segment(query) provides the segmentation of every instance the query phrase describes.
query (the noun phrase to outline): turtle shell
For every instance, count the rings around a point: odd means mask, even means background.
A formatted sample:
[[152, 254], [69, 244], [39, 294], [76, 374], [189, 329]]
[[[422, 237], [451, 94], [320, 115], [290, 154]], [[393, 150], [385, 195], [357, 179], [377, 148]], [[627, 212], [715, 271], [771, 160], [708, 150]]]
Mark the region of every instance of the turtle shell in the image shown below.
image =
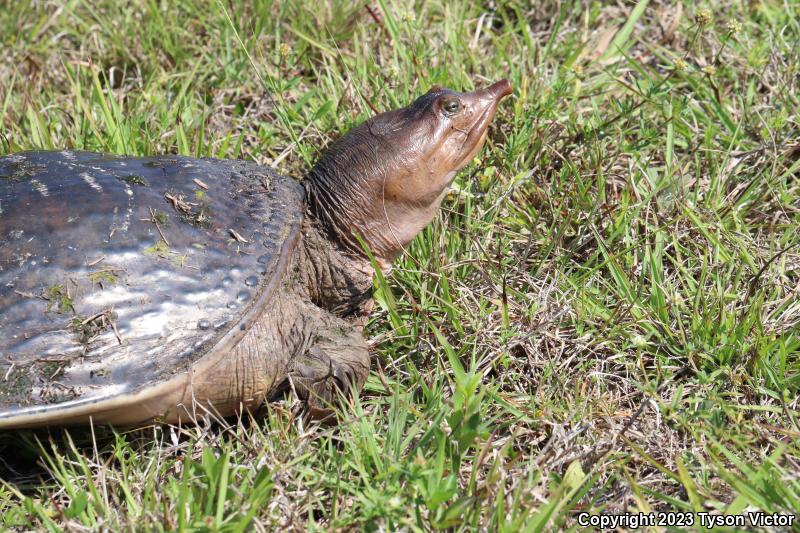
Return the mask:
[[21, 153], [0, 158], [0, 427], [16, 425], [20, 421], [47, 420], [131, 396], [164, 381], [216, 350], [232, 348], [266, 307], [286, 268], [288, 258], [298, 239], [304, 209], [302, 187], [296, 180], [276, 174], [268, 168], [247, 162], [168, 156], [137, 158], [95, 153], [65, 151]]

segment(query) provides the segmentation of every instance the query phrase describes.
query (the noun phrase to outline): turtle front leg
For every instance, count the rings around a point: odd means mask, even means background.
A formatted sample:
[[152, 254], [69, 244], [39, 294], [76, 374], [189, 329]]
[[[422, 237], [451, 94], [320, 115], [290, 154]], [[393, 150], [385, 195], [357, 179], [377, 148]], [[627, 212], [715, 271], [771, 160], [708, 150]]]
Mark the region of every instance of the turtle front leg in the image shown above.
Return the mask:
[[360, 328], [344, 320], [329, 314], [321, 320], [321, 326], [313, 331], [309, 347], [295, 358], [289, 376], [296, 392], [307, 404], [310, 418], [319, 420], [329, 417], [333, 412], [332, 407], [339, 391], [345, 394], [357, 394], [362, 388], [370, 371], [370, 358], [368, 349]]

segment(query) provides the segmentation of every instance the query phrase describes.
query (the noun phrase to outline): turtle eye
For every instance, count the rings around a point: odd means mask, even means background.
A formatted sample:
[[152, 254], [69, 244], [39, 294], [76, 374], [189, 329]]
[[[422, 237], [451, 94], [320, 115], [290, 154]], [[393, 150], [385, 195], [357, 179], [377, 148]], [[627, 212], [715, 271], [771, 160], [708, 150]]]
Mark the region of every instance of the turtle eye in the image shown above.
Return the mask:
[[442, 100], [441, 105], [441, 109], [448, 115], [452, 115], [458, 112], [461, 107], [460, 103], [457, 99], [453, 98], [447, 98]]

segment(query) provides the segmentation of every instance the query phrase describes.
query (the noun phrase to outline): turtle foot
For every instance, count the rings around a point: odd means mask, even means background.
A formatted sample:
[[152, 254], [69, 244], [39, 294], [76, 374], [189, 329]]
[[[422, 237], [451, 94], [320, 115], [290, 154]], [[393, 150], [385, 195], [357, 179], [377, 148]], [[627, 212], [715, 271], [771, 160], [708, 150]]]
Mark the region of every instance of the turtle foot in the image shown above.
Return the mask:
[[357, 393], [363, 386], [369, 371], [369, 352], [359, 331], [353, 330], [352, 334], [348, 334], [332, 339], [328, 338], [322, 339], [303, 354], [298, 357], [290, 374], [290, 379], [299, 397], [305, 401], [310, 418], [316, 420], [325, 420], [334, 414], [334, 403], [339, 397]]

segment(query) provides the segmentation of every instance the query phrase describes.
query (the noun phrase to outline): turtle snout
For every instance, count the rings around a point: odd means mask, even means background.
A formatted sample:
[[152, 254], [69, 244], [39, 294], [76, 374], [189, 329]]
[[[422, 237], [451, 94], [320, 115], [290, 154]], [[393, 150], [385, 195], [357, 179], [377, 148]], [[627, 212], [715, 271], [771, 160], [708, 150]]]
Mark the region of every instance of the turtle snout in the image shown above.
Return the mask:
[[486, 89], [498, 100], [499, 100], [506, 96], [510, 95], [513, 91], [512, 87], [510, 83], [506, 78], [495, 83]]

